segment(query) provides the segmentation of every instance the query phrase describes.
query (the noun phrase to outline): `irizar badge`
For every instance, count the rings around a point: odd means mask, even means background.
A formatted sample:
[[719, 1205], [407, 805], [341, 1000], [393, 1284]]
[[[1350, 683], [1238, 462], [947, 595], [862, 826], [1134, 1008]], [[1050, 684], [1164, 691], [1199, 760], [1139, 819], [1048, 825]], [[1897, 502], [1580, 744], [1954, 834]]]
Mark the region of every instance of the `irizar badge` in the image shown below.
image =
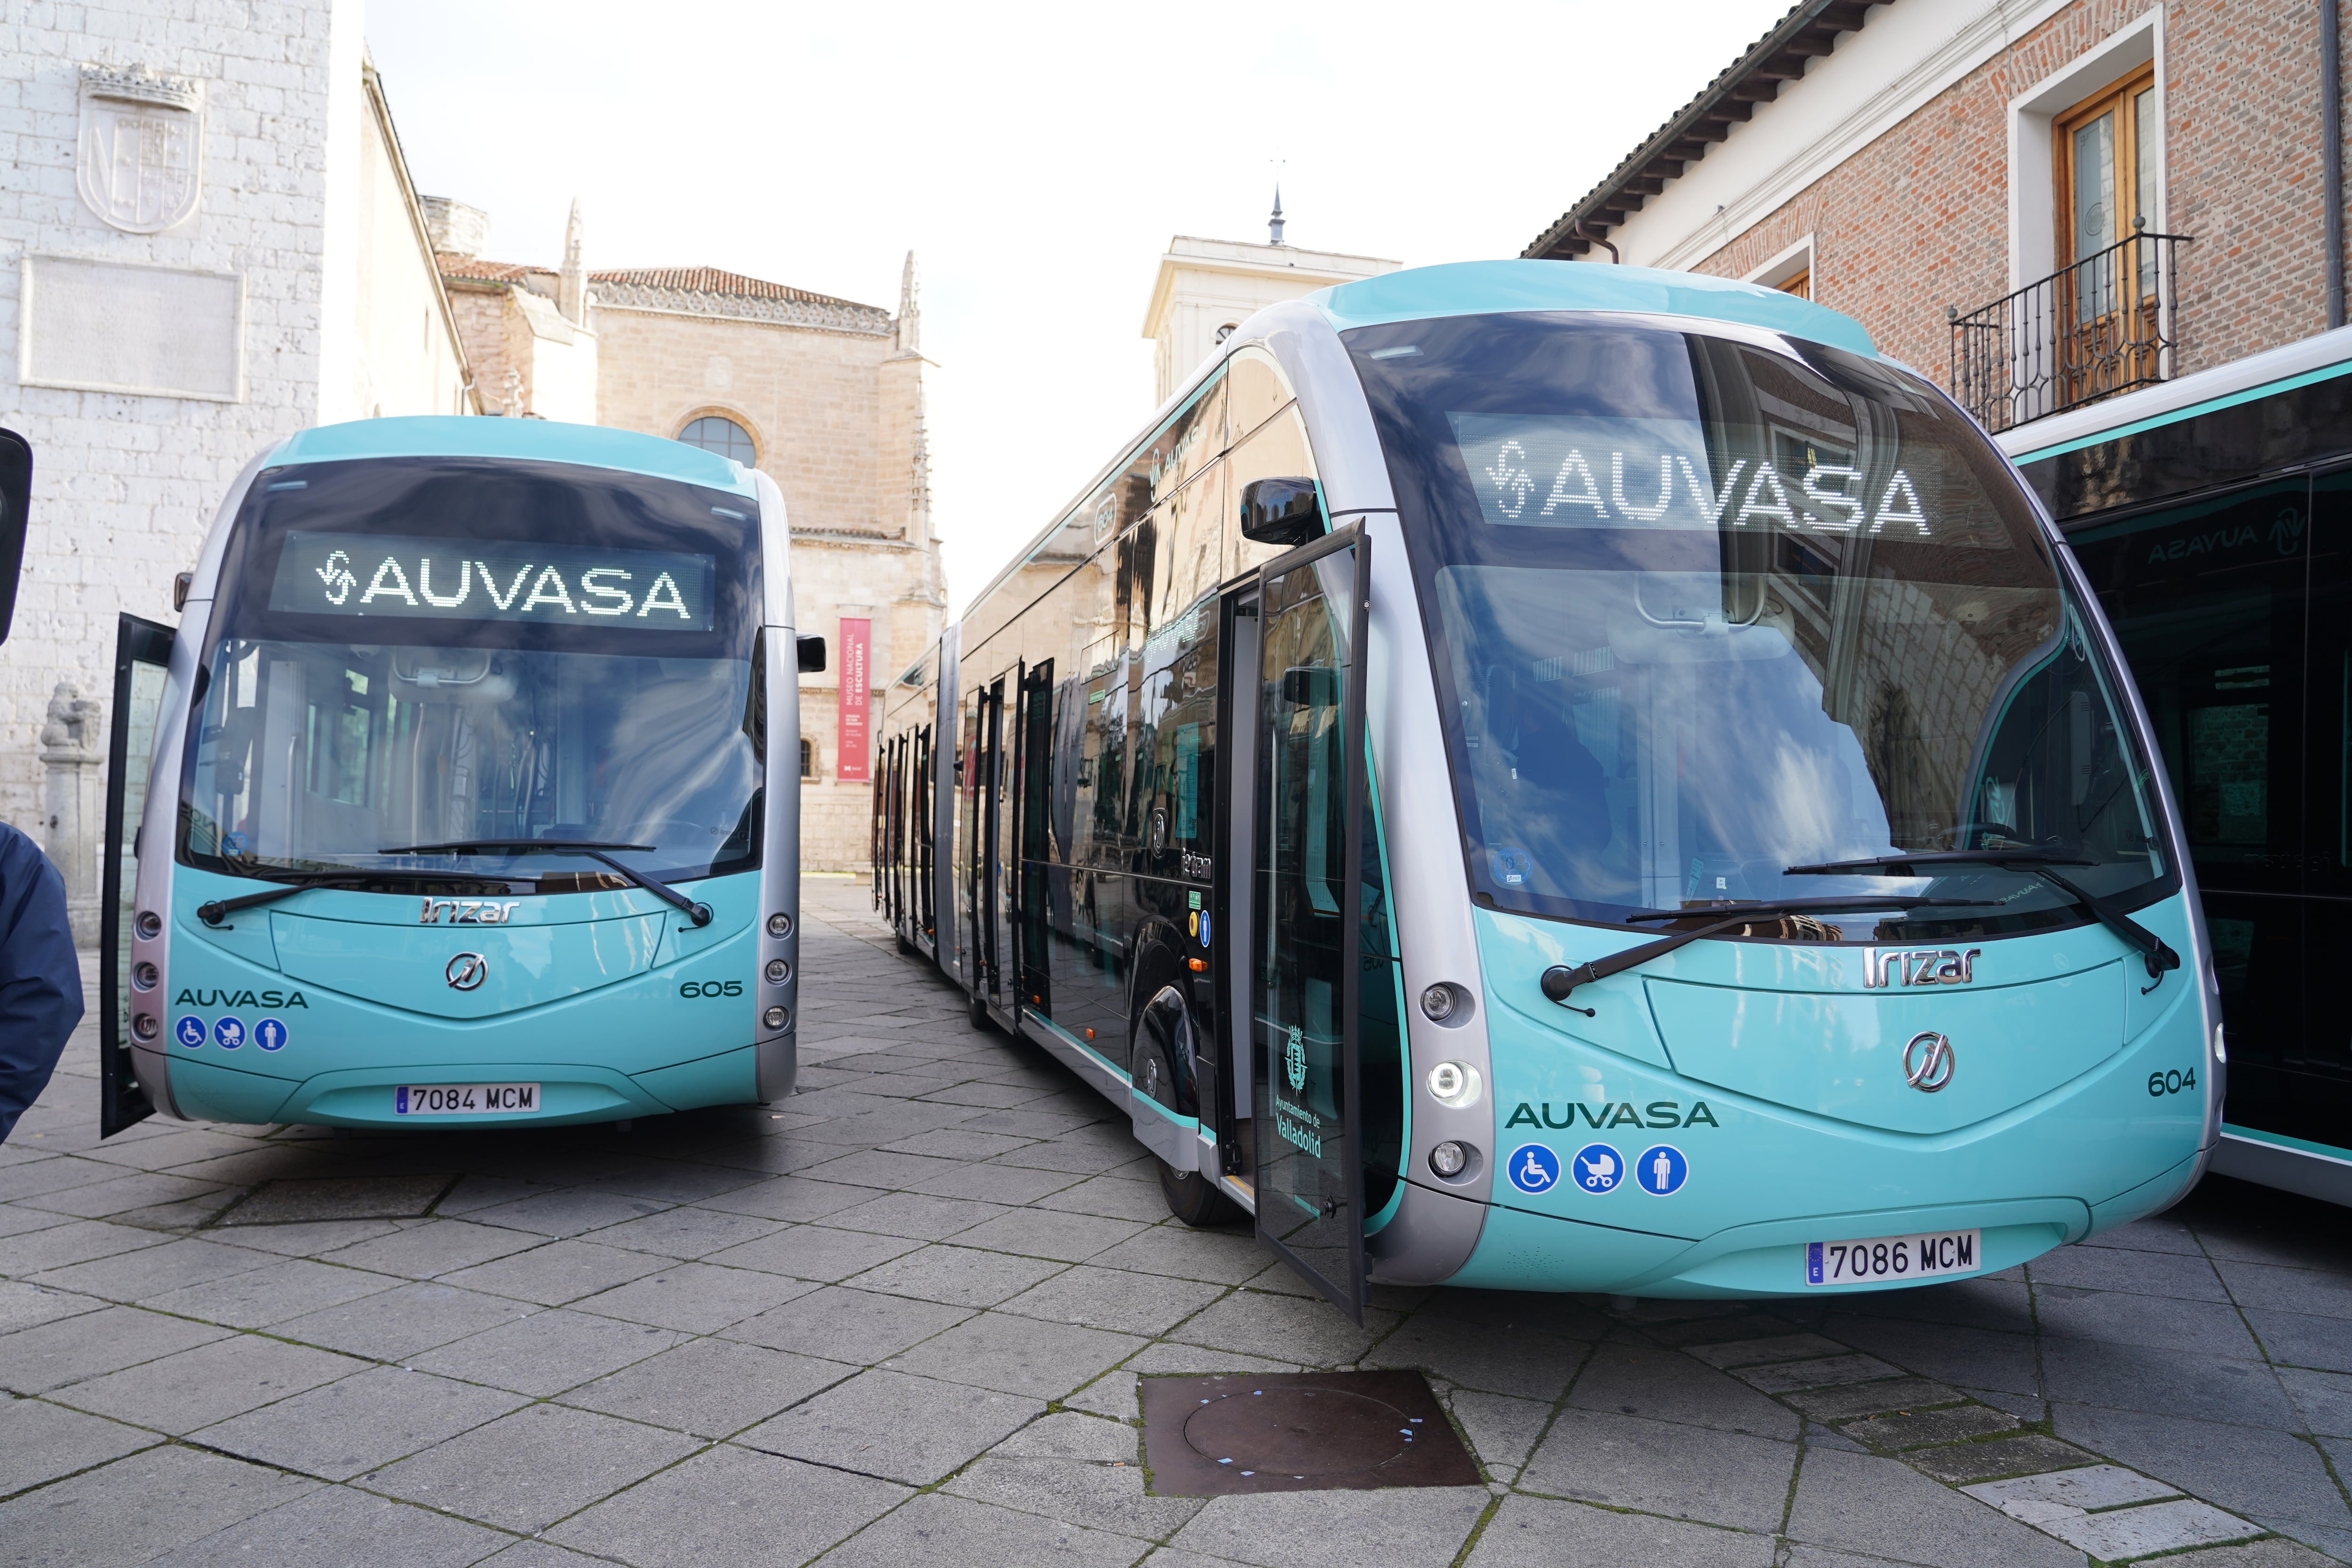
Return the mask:
[[1670, 1195], [1680, 1189], [1687, 1178], [1689, 1170], [1687, 1160], [1678, 1149], [1665, 1145], [1658, 1145], [1643, 1151], [1634, 1163], [1635, 1179], [1643, 1190], [1654, 1195]]
[[1519, 1192], [1538, 1196], [1551, 1190], [1560, 1178], [1558, 1156], [1546, 1145], [1530, 1143], [1522, 1145], [1510, 1153], [1507, 1168], [1510, 1182]]
[[1579, 1150], [1573, 1159], [1574, 1182], [1580, 1189], [1594, 1194], [1604, 1194], [1614, 1191], [1622, 1180], [1624, 1173], [1622, 1161], [1612, 1145], [1594, 1143]]

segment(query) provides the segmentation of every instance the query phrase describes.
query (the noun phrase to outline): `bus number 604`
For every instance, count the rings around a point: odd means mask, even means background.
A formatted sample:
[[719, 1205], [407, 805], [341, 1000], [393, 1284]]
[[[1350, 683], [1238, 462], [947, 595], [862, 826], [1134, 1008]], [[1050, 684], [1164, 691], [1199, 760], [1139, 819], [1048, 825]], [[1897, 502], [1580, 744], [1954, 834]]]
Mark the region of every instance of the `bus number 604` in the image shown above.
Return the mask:
[[742, 984], [740, 980], [714, 981], [704, 982], [687, 981], [681, 984], [679, 994], [684, 998], [713, 998], [740, 996], [742, 993]]
[[2177, 1069], [2160, 1072], [2151, 1072], [2147, 1080], [2147, 1092], [2151, 1098], [2159, 1098], [2196, 1087], [2197, 1081], [2194, 1067], [2184, 1072]]

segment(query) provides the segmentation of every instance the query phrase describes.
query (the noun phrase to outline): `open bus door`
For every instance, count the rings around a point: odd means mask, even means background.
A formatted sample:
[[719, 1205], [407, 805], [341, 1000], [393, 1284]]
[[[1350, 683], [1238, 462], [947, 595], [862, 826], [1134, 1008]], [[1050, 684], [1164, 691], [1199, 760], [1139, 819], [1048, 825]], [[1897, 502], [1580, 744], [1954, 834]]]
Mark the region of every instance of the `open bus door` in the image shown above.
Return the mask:
[[[100, 987], [100, 1134], [109, 1138], [151, 1115], [155, 1108], [138, 1079], [128, 1028], [131, 989], [148, 989], [130, 969], [132, 926], [124, 912], [135, 904], [138, 851], [168, 666], [176, 636], [171, 628], [125, 614], [119, 616], [105, 795], [105, 845], [101, 868]], [[168, 1010], [158, 1005], [154, 1015], [164, 1016]]]
[[1358, 1321], [1362, 1322], [1366, 1276], [1360, 1069], [1361, 956], [1359, 952], [1366, 778], [1364, 722], [1369, 541], [1352, 525], [1276, 559], [1261, 574], [1252, 873], [1249, 971], [1256, 1229], [1267, 1245]]

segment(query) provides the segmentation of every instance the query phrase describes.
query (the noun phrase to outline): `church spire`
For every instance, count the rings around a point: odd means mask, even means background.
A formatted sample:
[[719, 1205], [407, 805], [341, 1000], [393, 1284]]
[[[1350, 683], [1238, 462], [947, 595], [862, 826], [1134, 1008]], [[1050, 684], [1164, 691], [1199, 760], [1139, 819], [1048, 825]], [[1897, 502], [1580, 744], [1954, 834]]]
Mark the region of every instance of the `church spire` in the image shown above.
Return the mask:
[[586, 326], [586, 277], [584, 266], [583, 224], [579, 200], [575, 197], [572, 203], [567, 222], [564, 260], [559, 276], [558, 304], [561, 313], [576, 326]]
[[1273, 207], [1269, 220], [1270, 244], [1278, 247], [1284, 245], [1285, 221], [1278, 182], [1275, 188]]
[[915, 252], [910, 249], [906, 256], [902, 272], [901, 298], [896, 325], [898, 349], [901, 354], [917, 354], [920, 353], [919, 338], [919, 275]]

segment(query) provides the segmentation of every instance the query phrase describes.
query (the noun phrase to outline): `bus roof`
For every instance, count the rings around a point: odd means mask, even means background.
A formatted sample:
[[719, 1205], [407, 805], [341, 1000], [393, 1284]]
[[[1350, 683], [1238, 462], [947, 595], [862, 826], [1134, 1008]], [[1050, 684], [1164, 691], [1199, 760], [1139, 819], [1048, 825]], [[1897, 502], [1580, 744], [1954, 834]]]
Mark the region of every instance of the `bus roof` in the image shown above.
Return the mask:
[[1603, 264], [1511, 259], [1446, 264], [1402, 270], [1328, 288], [1308, 296], [1339, 331], [1388, 322], [1471, 314], [1539, 311], [1609, 311], [1682, 316], [1748, 324], [1875, 357], [1877, 351], [1864, 329], [1850, 317], [1780, 290], [1703, 274]]
[[672, 479], [757, 499], [751, 474], [733, 460], [683, 443], [626, 430], [533, 419], [472, 416], [383, 417], [315, 427], [295, 433], [271, 453], [267, 466], [400, 457], [506, 458], [594, 467]]

